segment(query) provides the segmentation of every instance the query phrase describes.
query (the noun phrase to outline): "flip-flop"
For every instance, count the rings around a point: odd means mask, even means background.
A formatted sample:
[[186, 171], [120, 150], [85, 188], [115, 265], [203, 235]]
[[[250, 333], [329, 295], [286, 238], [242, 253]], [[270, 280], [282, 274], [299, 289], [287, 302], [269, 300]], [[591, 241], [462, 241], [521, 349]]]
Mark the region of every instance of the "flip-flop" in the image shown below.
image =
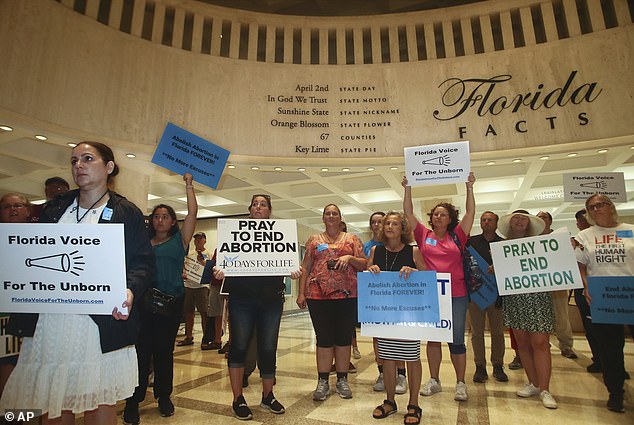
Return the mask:
[[[379, 415], [375, 415], [377, 414], [373, 413], [373, 418], [378, 419], [383, 419], [397, 412], [397, 405], [395, 401], [387, 400], [387, 399], [383, 401], [383, 404], [376, 407], [375, 410], [378, 410], [382, 413]], [[392, 410], [386, 410], [385, 406], [390, 406]]]
[[[407, 412], [404, 416], [404, 424], [407, 425], [416, 425], [420, 424], [422, 413], [422, 409], [418, 406], [412, 405], [408, 405], [407, 408]], [[417, 422], [408, 422], [409, 417], [410, 418], [415, 418]]]

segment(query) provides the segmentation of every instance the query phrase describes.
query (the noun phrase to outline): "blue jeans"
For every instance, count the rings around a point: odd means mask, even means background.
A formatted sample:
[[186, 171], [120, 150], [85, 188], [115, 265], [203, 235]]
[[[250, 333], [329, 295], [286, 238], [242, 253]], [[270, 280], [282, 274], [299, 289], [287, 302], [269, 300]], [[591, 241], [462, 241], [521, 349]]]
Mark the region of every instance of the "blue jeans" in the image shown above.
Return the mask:
[[453, 343], [449, 343], [449, 349], [451, 354], [466, 354], [466, 347], [464, 341], [466, 314], [468, 309], [469, 299], [467, 295], [462, 297], [458, 297], [452, 298], [452, 315], [453, 337]]
[[231, 348], [229, 352], [228, 364], [230, 368], [240, 368], [245, 367], [245, 361], [250, 339], [255, 329], [257, 333], [257, 347], [258, 365], [261, 377], [271, 379], [275, 377], [276, 363], [276, 355], [279, 331], [284, 302], [281, 296], [279, 300], [264, 302], [257, 299], [248, 299], [230, 295], [228, 301], [231, 342]]

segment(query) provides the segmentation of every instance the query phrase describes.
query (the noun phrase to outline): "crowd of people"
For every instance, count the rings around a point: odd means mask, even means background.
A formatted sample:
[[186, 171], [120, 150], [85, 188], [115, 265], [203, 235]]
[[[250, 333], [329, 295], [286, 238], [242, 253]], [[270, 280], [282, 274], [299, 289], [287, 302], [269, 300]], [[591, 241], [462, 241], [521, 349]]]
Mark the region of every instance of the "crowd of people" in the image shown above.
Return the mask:
[[[193, 330], [196, 309], [200, 313], [203, 335], [200, 349], [227, 352], [233, 414], [241, 421], [254, 418], [242, 391], [257, 363], [262, 385], [261, 407], [274, 414], [284, 414], [285, 408], [274, 394], [278, 338], [284, 303], [284, 276], [226, 277], [206, 247], [206, 233], [195, 233], [197, 208], [192, 174], [183, 174], [188, 211], [180, 227], [173, 207], [163, 204], [155, 206], [147, 220], [136, 206], [114, 191], [113, 180], [119, 170], [111, 148], [98, 142], [80, 142], [72, 151], [70, 162], [75, 189], [58, 176], [46, 181], [47, 203], [36, 208], [20, 193], [5, 193], [0, 199], [0, 223], [124, 224], [126, 296], [110, 315], [11, 313], [6, 331], [23, 339], [20, 352], [0, 358], [0, 408], [42, 410], [42, 422], [73, 423], [76, 414], [83, 413], [85, 423], [115, 424], [117, 401], [125, 400], [124, 424], [140, 424], [139, 404], [145, 399], [151, 375], [160, 414], [166, 417], [176, 413], [172, 400], [175, 346], [194, 345]], [[428, 270], [451, 274], [452, 340], [448, 345], [456, 380], [454, 398], [459, 403], [467, 400], [465, 327], [469, 313], [474, 365], [473, 383], [488, 381], [484, 336], [487, 317], [490, 331], [492, 376], [499, 382], [509, 382], [504, 363], [505, 346], [504, 327], [509, 329], [516, 357], [509, 368], [523, 368], [527, 383], [515, 393], [522, 398], [538, 397], [545, 408], [555, 409], [559, 406], [550, 391], [551, 365], [550, 335], [555, 334], [563, 357], [576, 359], [568, 313], [568, 298], [574, 297], [593, 356], [587, 371], [602, 374], [608, 394], [607, 409], [616, 412], [624, 412], [624, 380], [629, 378], [624, 365], [624, 326], [592, 322], [589, 307], [592, 302], [589, 288], [606, 277], [634, 275], [634, 225], [620, 222], [613, 201], [602, 195], [591, 195], [575, 217], [580, 231], [572, 240], [583, 284], [571, 294], [566, 291], [522, 293], [500, 296], [484, 309], [470, 301], [465, 262], [468, 249], [473, 248], [485, 262], [482, 273], [495, 274], [490, 244], [552, 233], [552, 216], [544, 210], [535, 215], [521, 209], [502, 216], [487, 210], [480, 217], [481, 234], [471, 236], [476, 210], [474, 191], [475, 176], [471, 172], [465, 184], [466, 202], [462, 217], [454, 205], [440, 202], [429, 211], [427, 223], [416, 218], [409, 181], [403, 177], [403, 212], [374, 212], [369, 219], [372, 238], [363, 245], [359, 237], [347, 232], [340, 208], [334, 204], [325, 205], [322, 215], [324, 230], [308, 237], [301, 265], [290, 277], [300, 281], [296, 304], [309, 312], [315, 335], [317, 384], [311, 398], [319, 403], [330, 397], [330, 373], [336, 373], [335, 393], [345, 400], [354, 397], [348, 381], [353, 350], [357, 321], [357, 272], [396, 272], [406, 282], [415, 271]], [[440, 341], [425, 341], [429, 378], [423, 383], [419, 339], [373, 338], [378, 377], [372, 388], [386, 397], [370, 414], [380, 420], [398, 412], [395, 395], [410, 392], [403, 423], [418, 425], [423, 417], [418, 394], [429, 397], [443, 390], [440, 378], [442, 347]], [[255, 194], [248, 207], [249, 219], [270, 220], [273, 209], [270, 195]], [[603, 259], [604, 244], [617, 245], [623, 255], [609, 261]], [[221, 345], [225, 320], [229, 327], [230, 349]], [[186, 323], [184, 340], [175, 341], [183, 317]], [[214, 272], [201, 279], [208, 265]]]

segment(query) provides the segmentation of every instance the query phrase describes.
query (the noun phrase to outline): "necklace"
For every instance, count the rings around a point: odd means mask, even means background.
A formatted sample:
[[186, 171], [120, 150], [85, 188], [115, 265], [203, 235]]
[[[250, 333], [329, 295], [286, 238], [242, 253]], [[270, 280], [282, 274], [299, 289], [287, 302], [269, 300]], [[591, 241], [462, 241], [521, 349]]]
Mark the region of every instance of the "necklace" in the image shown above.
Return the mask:
[[394, 257], [390, 266], [388, 268], [388, 251], [386, 247], [385, 249], [385, 265], [387, 269], [387, 271], [393, 271], [392, 269], [401, 251], [396, 252], [395, 256]]
[[81, 217], [79, 217], [80, 201], [80, 196], [78, 192], [77, 201], [76, 218], [76, 222], [79, 223], [85, 218], [89, 211], [93, 209], [105, 196], [108, 192], [108, 190], [107, 190], [85, 211]]
[[338, 240], [341, 234], [341, 232], [338, 233], [334, 239], [334, 240], [326, 233], [328, 232], [323, 232], [324, 238], [330, 244], [335, 244]]

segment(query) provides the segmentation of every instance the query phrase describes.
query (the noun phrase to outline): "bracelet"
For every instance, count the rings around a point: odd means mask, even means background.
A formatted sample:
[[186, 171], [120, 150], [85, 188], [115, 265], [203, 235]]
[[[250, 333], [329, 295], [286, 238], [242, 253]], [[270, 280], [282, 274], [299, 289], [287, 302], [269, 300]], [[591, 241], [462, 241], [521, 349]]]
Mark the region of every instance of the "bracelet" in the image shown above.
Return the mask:
[[473, 188], [471, 187], [467, 187], [466, 190], [469, 191], [473, 191]]
[[193, 188], [193, 185], [186, 185], [186, 188]]

